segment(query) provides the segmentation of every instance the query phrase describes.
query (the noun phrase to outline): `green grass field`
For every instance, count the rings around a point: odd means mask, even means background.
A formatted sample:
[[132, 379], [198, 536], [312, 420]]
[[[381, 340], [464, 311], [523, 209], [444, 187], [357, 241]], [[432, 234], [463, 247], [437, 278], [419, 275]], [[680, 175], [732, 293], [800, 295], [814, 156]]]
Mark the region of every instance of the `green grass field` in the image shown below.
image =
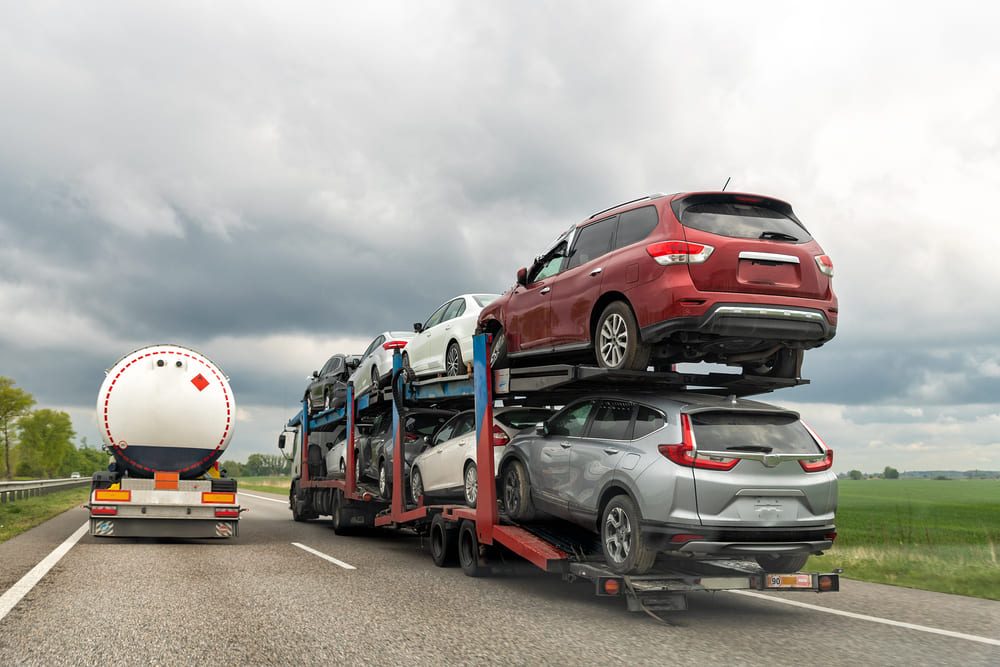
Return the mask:
[[284, 495], [288, 495], [291, 477], [274, 476], [272, 477], [243, 477], [237, 478], [238, 486], [238, 490], [253, 490]]
[[[78, 507], [88, 502], [90, 486], [60, 491], [41, 496], [0, 504], [0, 542], [3, 542], [44, 522], [71, 508]], [[80, 515], [81, 523], [86, 519], [87, 514], [81, 510]]]
[[838, 539], [833, 549], [823, 556], [810, 559], [808, 568], [823, 570], [841, 567], [848, 578], [1000, 600], [1000, 480], [842, 480], [839, 486], [840, 498], [837, 520]]

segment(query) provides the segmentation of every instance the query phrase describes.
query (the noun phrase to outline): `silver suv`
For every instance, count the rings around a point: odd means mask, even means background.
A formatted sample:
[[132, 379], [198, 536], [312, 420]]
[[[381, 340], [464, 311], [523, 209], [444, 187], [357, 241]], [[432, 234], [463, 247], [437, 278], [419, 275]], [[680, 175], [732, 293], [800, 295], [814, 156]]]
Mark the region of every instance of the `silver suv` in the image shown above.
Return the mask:
[[609, 567], [621, 574], [640, 574], [650, 569], [659, 551], [698, 558], [754, 558], [768, 572], [795, 572], [803, 567], [808, 556], [830, 548], [835, 538], [834, 514], [837, 502], [837, 482], [832, 467], [832, 452], [795, 412], [759, 402], [701, 394], [627, 392], [590, 396], [570, 404], [530, 432], [516, 437], [508, 446], [500, 466], [500, 488], [505, 510], [512, 520], [528, 522], [546, 515], [570, 521], [597, 532]]

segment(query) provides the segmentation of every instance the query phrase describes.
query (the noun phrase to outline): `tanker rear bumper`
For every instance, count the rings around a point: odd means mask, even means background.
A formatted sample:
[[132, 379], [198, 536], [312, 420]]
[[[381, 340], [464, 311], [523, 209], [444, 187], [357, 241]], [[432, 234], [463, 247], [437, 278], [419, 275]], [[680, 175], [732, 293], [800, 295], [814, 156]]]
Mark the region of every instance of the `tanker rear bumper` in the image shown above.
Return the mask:
[[229, 538], [238, 536], [238, 520], [204, 519], [194, 519], [107, 517], [92, 517], [90, 519], [90, 535], [97, 537], [145, 537], [199, 539]]

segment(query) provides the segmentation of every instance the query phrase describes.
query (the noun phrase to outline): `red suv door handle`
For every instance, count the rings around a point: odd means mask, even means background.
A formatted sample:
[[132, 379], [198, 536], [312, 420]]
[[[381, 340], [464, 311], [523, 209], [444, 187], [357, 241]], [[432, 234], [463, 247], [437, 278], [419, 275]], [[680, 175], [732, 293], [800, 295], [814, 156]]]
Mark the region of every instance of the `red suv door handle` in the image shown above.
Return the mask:
[[600, 267], [595, 269], [590, 272], [590, 276], [595, 276], [599, 274], [603, 271], [603, 267]]
[[546, 294], [550, 292], [551, 288], [547, 286], [538, 291], [541, 294]]

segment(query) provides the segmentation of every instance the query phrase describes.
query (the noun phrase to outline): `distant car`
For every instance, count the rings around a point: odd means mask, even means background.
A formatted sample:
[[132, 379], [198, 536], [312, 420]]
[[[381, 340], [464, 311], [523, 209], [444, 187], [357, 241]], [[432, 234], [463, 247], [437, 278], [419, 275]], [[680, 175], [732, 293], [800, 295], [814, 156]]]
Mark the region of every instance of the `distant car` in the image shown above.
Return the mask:
[[[393, 479], [392, 472], [394, 445], [392, 437], [392, 428], [393, 418], [391, 410], [377, 412], [371, 425], [355, 435], [359, 468], [359, 476], [377, 479], [380, 497], [387, 499], [391, 497]], [[455, 414], [455, 410], [448, 410], [419, 408], [407, 410], [404, 426], [404, 470], [408, 470], [410, 465], [425, 444], [424, 438], [431, 435], [443, 424]]]
[[356, 396], [360, 396], [372, 387], [380, 388], [391, 375], [393, 366], [393, 355], [395, 349], [403, 349], [410, 340], [416, 335], [414, 332], [386, 331], [375, 337], [362, 355], [360, 363], [349, 379], [353, 380]]
[[506, 513], [514, 521], [530, 521], [543, 514], [574, 522], [599, 534], [605, 558], [611, 570], [624, 574], [648, 572], [659, 551], [696, 559], [753, 558], [768, 572], [795, 572], [803, 567], [808, 556], [831, 548], [835, 535], [834, 514], [837, 502], [837, 480], [831, 469], [833, 454], [795, 412], [758, 402], [691, 393], [622, 392], [578, 399], [531, 432], [512, 439], [500, 464], [500, 488]]
[[329, 358], [320, 371], [316, 371], [307, 379], [311, 380], [303, 399], [307, 401], [310, 414], [319, 411], [340, 408], [346, 402], [346, 390], [349, 377], [360, 361], [360, 357], [356, 355], [335, 354]]
[[[440, 427], [434, 434], [426, 439], [426, 449], [416, 457], [411, 468], [410, 485], [412, 499], [416, 503], [420, 497], [463, 497], [468, 506], [475, 508], [478, 494], [476, 427], [475, 412], [471, 410], [457, 414]], [[544, 408], [518, 407], [503, 407], [494, 410], [494, 476], [499, 469], [499, 463], [504, 451], [503, 447], [517, 434], [526, 429], [532, 429], [551, 415], [553, 410]]]
[[798, 377], [804, 350], [822, 345], [835, 335], [839, 306], [832, 287], [833, 263], [784, 201], [758, 195], [708, 192], [650, 196], [603, 211], [566, 230], [530, 267], [518, 270], [516, 285], [480, 313], [480, 329], [493, 335], [491, 358], [496, 366], [556, 355], [590, 361], [611, 369], [645, 370], [648, 366], [664, 369], [677, 362], [705, 361], [741, 366], [746, 374], [780, 377]]
[[419, 376], [438, 374], [453, 376], [466, 374], [466, 363], [472, 361], [472, 337], [475, 332], [479, 315], [483, 308], [500, 296], [496, 294], [465, 294], [451, 299], [440, 306], [422, 323], [414, 323], [415, 334], [403, 351], [403, 363], [408, 366]]
[[72, 472], [70, 476], [72, 479], [76, 479], [81, 478], [81, 473], [79, 472]]

